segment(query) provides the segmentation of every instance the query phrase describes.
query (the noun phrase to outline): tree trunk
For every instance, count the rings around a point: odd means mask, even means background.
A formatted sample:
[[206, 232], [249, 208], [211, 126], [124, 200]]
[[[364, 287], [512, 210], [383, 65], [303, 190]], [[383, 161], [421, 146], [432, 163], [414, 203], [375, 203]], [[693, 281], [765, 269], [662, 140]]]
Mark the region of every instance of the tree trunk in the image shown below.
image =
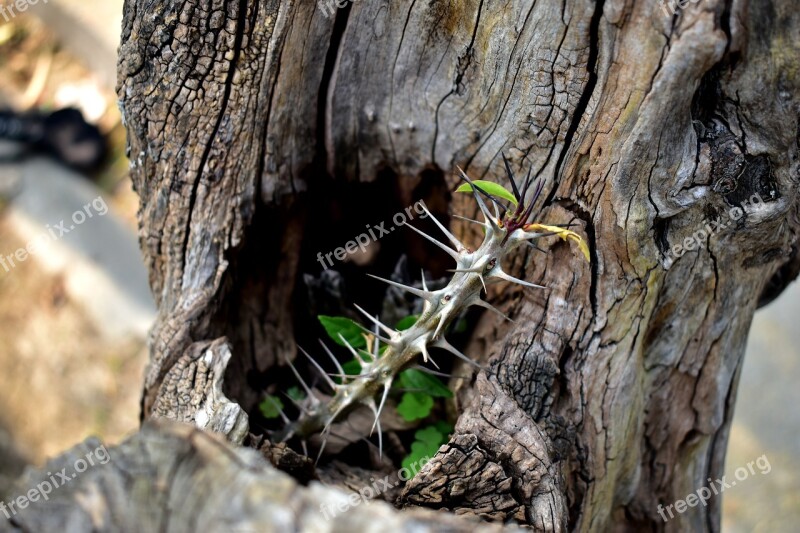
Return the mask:
[[[591, 263], [584, 262], [561, 241], [547, 240], [545, 253], [518, 254], [510, 273], [550, 289], [538, 292], [508, 289], [489, 298], [516, 321], [510, 325], [491, 313], [481, 317], [464, 352], [489, 368], [458, 388], [456, 433], [421, 473], [407, 483], [398, 502], [521, 522], [545, 531], [719, 531], [720, 497], [664, 521], [658, 510], [721, 477], [746, 335], [755, 309], [775, 297], [798, 274], [800, 15], [790, 0], [702, 0], [681, 9], [657, 2], [432, 2], [360, 0], [336, 9], [285, 0], [127, 0], [119, 68], [119, 97], [128, 129], [133, 183], [140, 196], [141, 243], [160, 313], [152, 334], [151, 359], [143, 390], [143, 417], [187, 420], [242, 441], [264, 388], [280, 379], [310, 312], [302, 306], [303, 274], [318, 271], [316, 253], [331, 250], [420, 197], [440, 216], [475, 209], [463, 198], [451, 197], [457, 164], [473, 177], [505, 182], [500, 153], [523, 175], [530, 168], [545, 181], [542, 222], [569, 224], [590, 243]], [[450, 267], [416, 240], [388, 239], [366, 267], [342, 266], [358, 273], [387, 271], [402, 252], [415, 264], [440, 273]], [[470, 231], [455, 220], [451, 227], [463, 237]]]

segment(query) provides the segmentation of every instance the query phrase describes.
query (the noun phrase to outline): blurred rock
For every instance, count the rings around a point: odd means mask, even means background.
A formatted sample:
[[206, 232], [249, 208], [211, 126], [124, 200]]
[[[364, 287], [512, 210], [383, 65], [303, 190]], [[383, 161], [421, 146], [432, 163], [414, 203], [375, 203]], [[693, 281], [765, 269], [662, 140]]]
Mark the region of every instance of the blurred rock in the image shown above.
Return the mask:
[[0, 277], [11, 276], [34, 260], [50, 275], [63, 275], [66, 289], [86, 310], [98, 329], [105, 335], [116, 336], [131, 334], [144, 338], [156, 314], [135, 233], [113, 214], [110, 199], [85, 180], [49, 159], [36, 157], [12, 166], [0, 165], [0, 182], [13, 183], [14, 195], [6, 212], [6, 220], [10, 228], [27, 249], [37, 239], [42, 245], [33, 247], [34, 253], [20, 253], [18, 249], [0, 248], [5, 264], [0, 263]]

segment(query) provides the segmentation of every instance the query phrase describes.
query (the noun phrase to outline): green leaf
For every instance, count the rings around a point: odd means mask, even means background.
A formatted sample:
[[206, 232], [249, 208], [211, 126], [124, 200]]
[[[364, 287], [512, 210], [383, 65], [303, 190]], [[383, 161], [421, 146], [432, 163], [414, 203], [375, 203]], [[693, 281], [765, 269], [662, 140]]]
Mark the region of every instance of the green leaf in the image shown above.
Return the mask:
[[[514, 195], [498, 183], [484, 180], [473, 180], [473, 183], [481, 190], [491, 195], [510, 201], [514, 206], [518, 206], [518, 202]], [[472, 186], [468, 183], [463, 183], [455, 192], [472, 192]]]
[[454, 426], [448, 422], [444, 421], [437, 421], [434, 425], [438, 431], [447, 437], [454, 432]]
[[434, 426], [429, 426], [415, 432], [415, 439], [420, 442], [428, 446], [434, 447], [437, 451], [445, 436]]
[[352, 347], [357, 349], [366, 347], [366, 341], [361, 330], [355, 322], [345, 317], [335, 317], [319, 315], [318, 319], [325, 329], [330, 338], [340, 346], [345, 346], [339, 335], [341, 335]]
[[453, 393], [443, 384], [441, 380], [436, 377], [416, 369], [408, 369], [400, 373], [399, 378], [400, 384], [403, 388], [426, 393], [433, 397], [440, 397], [449, 398], [453, 397]]
[[306, 397], [305, 393], [297, 386], [291, 386], [287, 391], [287, 395], [294, 400], [299, 402], [305, 399]]
[[272, 395], [267, 395], [265, 399], [259, 404], [260, 411], [263, 416], [268, 419], [278, 418], [280, 415], [280, 411], [284, 406], [280, 398]]
[[447, 434], [440, 431], [435, 426], [430, 426], [419, 430], [415, 434], [415, 440], [411, 446], [411, 453], [403, 459], [402, 464], [403, 468], [415, 475], [429, 459], [435, 455], [441, 445], [447, 442]]
[[409, 328], [415, 324], [419, 317], [416, 315], [411, 315], [404, 318], [397, 323], [395, 327], [399, 331], [405, 330]]
[[359, 361], [355, 358], [354, 358], [342, 364], [342, 368], [347, 375], [359, 375], [361, 371], [361, 365]]
[[[370, 362], [374, 360], [375, 358], [372, 353], [368, 351], [363, 349], [359, 349], [358, 351], [365, 360], [365, 361]], [[381, 353], [379, 350], [379, 354]]]
[[[346, 375], [359, 375], [361, 371], [361, 363], [356, 359], [354, 358], [341, 364], [343, 370]], [[334, 377], [334, 381], [339, 384], [342, 384], [343, 380], [341, 377]]]
[[407, 392], [402, 395], [401, 401], [397, 408], [398, 413], [407, 421], [412, 421], [422, 419], [426, 417], [430, 414], [434, 403], [433, 399], [429, 394], [414, 392]]

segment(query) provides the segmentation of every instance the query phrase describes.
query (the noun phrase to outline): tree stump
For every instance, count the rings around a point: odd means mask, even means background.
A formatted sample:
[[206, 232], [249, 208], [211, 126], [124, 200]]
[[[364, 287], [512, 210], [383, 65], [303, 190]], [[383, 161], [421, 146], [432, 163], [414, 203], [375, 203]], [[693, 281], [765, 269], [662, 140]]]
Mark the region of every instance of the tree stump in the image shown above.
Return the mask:
[[[800, 14], [790, 1], [702, 0], [682, 7], [655, 2], [432, 2], [361, 0], [327, 11], [310, 2], [241, 0], [127, 0], [119, 66], [119, 98], [128, 131], [133, 184], [140, 197], [140, 240], [159, 310], [142, 398], [143, 418], [167, 417], [217, 427], [241, 441], [246, 413], [254, 411], [266, 384], [295, 356], [295, 331], [303, 274], [315, 269], [316, 253], [340, 245], [335, 227], [362, 227], [366, 215], [378, 221], [421, 197], [439, 216], [468, 209], [464, 200], [451, 197], [457, 164], [473, 177], [504, 182], [501, 153], [523, 174], [529, 170], [545, 181], [542, 221], [569, 224], [590, 243], [591, 263], [582, 262], [560, 241], [548, 241], [545, 254], [521, 253], [514, 262], [516, 276], [550, 288], [545, 292], [505, 291], [494, 296], [515, 321], [511, 326], [492, 314], [482, 316], [465, 351], [490, 369], [458, 387], [456, 434], [403, 490], [401, 505], [441, 508], [529, 525], [538, 531], [719, 531], [720, 498], [664, 521], [658, 510], [721, 476], [747, 332], [755, 309], [773, 299], [798, 273]], [[436, 256], [416, 241], [395, 244], [418, 264], [436, 269]], [[215, 401], [207, 401], [208, 382], [225, 378]], [[388, 245], [361, 271], [381, 267]], [[217, 362], [213, 375], [200, 363], [204, 353]], [[462, 236], [469, 230], [454, 221], [452, 228]]]

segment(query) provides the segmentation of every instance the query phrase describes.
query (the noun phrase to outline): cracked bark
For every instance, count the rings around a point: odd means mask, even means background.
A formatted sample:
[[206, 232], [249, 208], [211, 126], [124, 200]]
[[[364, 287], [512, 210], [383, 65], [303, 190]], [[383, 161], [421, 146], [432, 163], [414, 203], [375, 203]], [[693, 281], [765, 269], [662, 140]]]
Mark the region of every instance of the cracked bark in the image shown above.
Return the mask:
[[[74, 479], [65, 482], [44, 501], [18, 511], [9, 522], [0, 521], [0, 531], [76, 531], [169, 531], [177, 533], [203, 531], [248, 532], [323, 531], [376, 531], [375, 523], [394, 531], [449, 531], [466, 533], [483, 526], [476, 521], [420, 509], [402, 516], [384, 502], [348, 502], [348, 495], [314, 481], [303, 487], [290, 476], [273, 468], [254, 450], [233, 447], [228, 443], [189, 426], [160, 421], [146, 423], [140, 432], [105, 453], [99, 440], [90, 439], [48, 462], [43, 469], [28, 470], [13, 489], [20, 494], [49, 481], [53, 472], [73, 473], [77, 461], [86, 461], [87, 455], [95, 458], [94, 464]], [[486, 531], [501, 531], [500, 525]]]
[[[488, 364], [490, 371], [458, 385], [456, 435], [403, 490], [400, 505], [426, 506], [503, 521], [516, 520], [543, 531], [719, 531], [719, 498], [663, 522], [657, 511], [721, 476], [742, 356], [753, 311], [776, 296], [798, 274], [800, 15], [789, 1], [702, 0], [668, 17], [659, 2], [433, 2], [360, 0], [326, 18], [311, 2], [236, 0], [126, 0], [118, 91], [129, 134], [133, 184], [140, 197], [141, 246], [161, 313], [152, 334], [150, 365], [143, 389], [143, 417], [195, 421], [208, 379], [180, 382], [210, 345], [232, 354], [223, 389], [244, 411], [252, 413], [262, 391], [254, 387], [295, 355], [293, 319], [298, 277], [316, 253], [342, 244], [319, 233], [331, 224], [314, 199], [342, 203], [343, 191], [395, 179], [398, 205], [408, 205], [408, 192], [460, 164], [474, 178], [503, 179], [499, 153], [546, 180], [543, 221], [572, 224], [590, 242], [592, 264], [583, 263], [563, 242], [548, 242], [547, 255], [524, 254], [515, 259], [516, 275], [551, 288], [545, 292], [506, 291], [493, 297], [516, 319], [513, 326], [484, 315], [465, 353]], [[670, 251], [717, 218], [729, 224], [678, 258]], [[464, 198], [452, 198], [453, 212], [472, 209]], [[239, 412], [215, 422], [229, 428]], [[735, 206], [743, 208], [738, 220], [727, 219]], [[754, 193], [765, 201], [747, 204]]]

